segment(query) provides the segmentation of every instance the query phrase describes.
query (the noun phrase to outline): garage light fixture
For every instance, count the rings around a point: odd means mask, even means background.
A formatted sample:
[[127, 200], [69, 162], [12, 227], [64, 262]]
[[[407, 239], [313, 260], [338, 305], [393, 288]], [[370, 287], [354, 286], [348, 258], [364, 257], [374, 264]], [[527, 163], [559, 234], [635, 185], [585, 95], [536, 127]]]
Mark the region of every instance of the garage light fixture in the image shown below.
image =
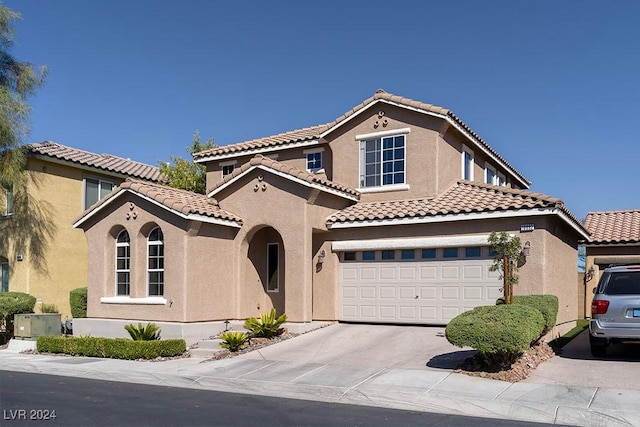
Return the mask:
[[530, 254], [531, 243], [528, 241], [526, 241], [523, 248], [522, 253], [525, 257], [528, 257]]
[[318, 255], [317, 262], [318, 264], [322, 264], [324, 262], [326, 254], [324, 249], [321, 249]]

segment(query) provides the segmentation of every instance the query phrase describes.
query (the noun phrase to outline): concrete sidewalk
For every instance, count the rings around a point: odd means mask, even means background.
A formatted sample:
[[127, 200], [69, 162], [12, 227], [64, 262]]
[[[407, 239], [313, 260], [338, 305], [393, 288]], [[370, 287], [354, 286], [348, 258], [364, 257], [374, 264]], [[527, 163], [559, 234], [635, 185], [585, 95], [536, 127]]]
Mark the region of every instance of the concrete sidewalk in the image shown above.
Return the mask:
[[544, 384], [527, 381], [515, 384], [457, 374], [445, 369], [411, 368], [372, 363], [362, 365], [326, 363], [316, 360], [270, 360], [268, 353], [277, 354], [278, 346], [290, 346], [302, 336], [261, 350], [230, 359], [216, 361], [186, 358], [159, 362], [143, 362], [106, 359], [24, 354], [9, 350], [0, 350], [0, 369], [14, 371], [37, 373], [166, 386], [333, 402], [491, 418], [529, 421], [553, 424], [591, 426], [640, 426], [640, 390], [605, 388], [595, 386], [554, 383]]

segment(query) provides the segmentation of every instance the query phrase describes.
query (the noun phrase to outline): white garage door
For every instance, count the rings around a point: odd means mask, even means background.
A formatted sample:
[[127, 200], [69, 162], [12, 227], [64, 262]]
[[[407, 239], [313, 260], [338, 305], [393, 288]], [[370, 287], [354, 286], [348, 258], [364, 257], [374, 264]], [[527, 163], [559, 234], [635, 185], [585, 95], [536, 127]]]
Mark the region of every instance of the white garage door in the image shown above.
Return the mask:
[[[464, 257], [464, 248], [460, 248], [463, 257], [454, 259], [442, 259], [442, 250], [438, 251], [439, 256], [428, 260], [420, 259], [398, 260], [399, 254], [407, 251], [377, 251], [375, 256], [370, 252], [372, 260], [363, 261], [363, 252], [342, 254], [340, 272], [340, 300], [341, 320], [346, 321], [428, 324], [445, 324], [462, 312], [481, 305], [493, 305], [502, 295], [502, 284], [498, 273], [488, 271], [493, 259], [486, 257]], [[392, 252], [393, 260], [380, 260], [382, 252]], [[482, 254], [487, 255], [487, 249], [482, 247]]]

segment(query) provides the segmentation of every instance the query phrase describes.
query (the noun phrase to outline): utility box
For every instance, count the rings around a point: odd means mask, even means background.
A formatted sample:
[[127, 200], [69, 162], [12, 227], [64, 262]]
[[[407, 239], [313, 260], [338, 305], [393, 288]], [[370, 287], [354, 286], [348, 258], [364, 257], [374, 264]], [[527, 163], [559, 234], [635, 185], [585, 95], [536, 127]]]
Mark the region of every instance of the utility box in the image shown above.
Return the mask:
[[14, 338], [26, 340], [34, 340], [40, 336], [48, 336], [61, 335], [61, 315], [52, 313], [40, 314], [30, 313], [32, 314], [18, 314], [14, 315]]

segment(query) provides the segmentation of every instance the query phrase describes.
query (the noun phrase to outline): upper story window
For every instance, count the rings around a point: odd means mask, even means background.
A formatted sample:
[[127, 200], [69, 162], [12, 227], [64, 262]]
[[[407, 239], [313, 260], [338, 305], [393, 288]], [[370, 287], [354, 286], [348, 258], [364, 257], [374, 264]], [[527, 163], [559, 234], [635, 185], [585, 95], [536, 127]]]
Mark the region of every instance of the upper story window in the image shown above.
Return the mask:
[[312, 173], [314, 173], [322, 169], [322, 152], [318, 152], [314, 153], [308, 153], [307, 156], [307, 170]]
[[130, 263], [131, 259], [130, 248], [130, 240], [128, 232], [126, 230], [122, 230], [118, 235], [116, 239], [116, 294], [119, 296], [126, 296], [130, 295]]
[[466, 180], [473, 181], [474, 177], [474, 153], [467, 146], [463, 145], [462, 156], [462, 179]]
[[233, 161], [225, 162], [221, 162], [220, 164], [222, 175], [222, 177], [229, 175], [235, 170], [235, 166], [237, 162], [235, 160]]
[[12, 186], [8, 186], [10, 187], [4, 188], [4, 200], [2, 208], [4, 208], [0, 211], [0, 215], [5, 216], [9, 216], [13, 214], [13, 190]]
[[84, 208], [85, 210], [111, 192], [115, 184], [112, 182], [100, 179], [90, 178], [84, 178]]
[[485, 183], [494, 185], [503, 186], [506, 184], [506, 179], [504, 175], [498, 172], [490, 164], [485, 164]]
[[376, 187], [401, 184], [405, 184], [406, 169], [405, 166], [406, 154], [405, 145], [406, 135], [399, 135], [373, 139], [369, 139], [360, 141], [360, 150], [361, 156], [360, 163], [360, 187]]
[[150, 232], [147, 243], [148, 253], [147, 275], [148, 289], [148, 296], [164, 296], [164, 240], [162, 231], [158, 226]]

